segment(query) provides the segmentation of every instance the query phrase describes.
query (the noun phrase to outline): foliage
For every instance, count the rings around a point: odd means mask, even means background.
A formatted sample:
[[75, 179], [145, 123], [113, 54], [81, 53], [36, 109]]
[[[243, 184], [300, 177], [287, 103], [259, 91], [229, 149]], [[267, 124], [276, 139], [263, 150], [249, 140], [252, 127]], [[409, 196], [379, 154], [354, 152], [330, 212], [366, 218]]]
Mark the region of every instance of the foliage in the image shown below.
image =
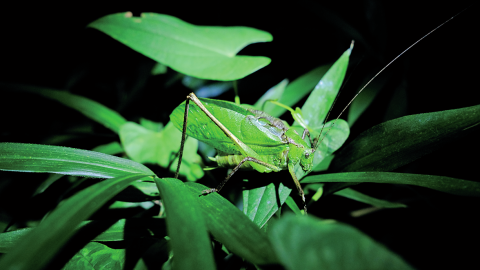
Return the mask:
[[[67, 147], [26, 143], [0, 143], [0, 169], [4, 171], [3, 177], [27, 177], [31, 175], [11, 172], [33, 172], [50, 174], [35, 191], [33, 198], [55, 194], [55, 202], [38, 217], [11, 220], [1, 224], [0, 243], [0, 269], [46, 269], [58, 267], [81, 269], [100, 268], [104, 269], [133, 268], [215, 269], [227, 261], [247, 267], [283, 267], [287, 269], [317, 269], [321, 268], [358, 269], [411, 269], [410, 265], [399, 256], [354, 227], [337, 221], [319, 219], [313, 215], [322, 207], [319, 199], [333, 194], [381, 208], [405, 208], [398, 199], [393, 202], [366, 195], [349, 187], [361, 183], [382, 183], [420, 186], [460, 196], [480, 197], [480, 183], [452, 177], [391, 172], [437, 150], [459, 136], [474, 130], [480, 119], [480, 105], [466, 108], [406, 116], [371, 127], [344, 147], [351, 126], [368, 106], [354, 105], [347, 122], [341, 119], [323, 124], [343, 81], [352, 49], [348, 48], [334, 64], [316, 68], [290, 83], [286, 80], [271, 88], [253, 106], [279, 118], [286, 110], [267, 101], [274, 99], [290, 108], [307, 97], [302, 109], [291, 110], [295, 122], [290, 127], [300, 132], [307, 127], [312, 135], [328, 132], [315, 156], [313, 173], [307, 176], [300, 171], [296, 172], [306, 191], [312, 215], [302, 217], [296, 203], [296, 194], [289, 195], [293, 187], [291, 177], [279, 177], [272, 182], [263, 182], [261, 173], [250, 174], [243, 191], [239, 188], [229, 191], [200, 196], [201, 192], [217, 182], [209, 182], [206, 176], [215, 177], [214, 173], [204, 173], [205, 157], [212, 147], [218, 149], [230, 143], [221, 132], [216, 133], [210, 147], [192, 138], [187, 139], [180, 174], [185, 182], [171, 177], [177, 163], [183, 117], [181, 106], [172, 112], [172, 122], [164, 124], [142, 118], [137, 122], [129, 121], [118, 112], [91, 99], [62, 90], [9, 83], [0, 83], [2, 89], [54, 100], [81, 113], [119, 136], [89, 151]], [[236, 55], [241, 49], [251, 43], [271, 41], [273, 37], [267, 32], [247, 27], [224, 27], [196, 26], [169, 15], [148, 13], [135, 17], [130, 13], [117, 13], [100, 18], [89, 25], [158, 62], [152, 73], [164, 76], [167, 66], [184, 78], [191, 78], [188, 85], [195, 90], [215, 92], [219, 85], [205, 80], [230, 81], [240, 79], [269, 64], [268, 57]], [[219, 108], [214, 114], [231, 130], [248, 115], [239, 113], [236, 120], [221, 114], [234, 103], [212, 100]], [[256, 130], [238, 131], [241, 140], [261, 154], [263, 150], [255, 145], [262, 138], [254, 137]], [[202, 113], [194, 116], [193, 131], [208, 125], [208, 130], [216, 129]], [[370, 104], [378, 91], [368, 91]], [[55, 186], [63, 183], [68, 187], [60, 191]], [[122, 210], [120, 215], [111, 214], [116, 210]], [[177, 105], [182, 100], [171, 100]]]

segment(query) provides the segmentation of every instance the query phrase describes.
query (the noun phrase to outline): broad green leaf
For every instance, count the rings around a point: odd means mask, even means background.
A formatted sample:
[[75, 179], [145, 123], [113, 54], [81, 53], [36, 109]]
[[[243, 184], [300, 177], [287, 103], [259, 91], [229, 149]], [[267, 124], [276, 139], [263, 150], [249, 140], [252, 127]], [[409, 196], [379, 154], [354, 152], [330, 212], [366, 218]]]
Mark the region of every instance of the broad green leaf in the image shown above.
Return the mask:
[[400, 173], [384, 172], [351, 172], [349, 173], [339, 173], [316, 175], [306, 177], [300, 182], [305, 183], [343, 182], [348, 183], [360, 183], [364, 182], [379, 183], [402, 184], [421, 186], [452, 194], [466, 196], [480, 196], [480, 182], [477, 182], [442, 176]]
[[[179, 152], [181, 141], [181, 132], [174, 127], [172, 123], [168, 123], [164, 129], [158, 133], [145, 128], [133, 122], [128, 122], [122, 126], [119, 133], [122, 144], [128, 156], [133, 160], [140, 163], [150, 163], [157, 164], [164, 168], [170, 167], [170, 171], [176, 171], [178, 160], [175, 156]], [[198, 141], [191, 138], [186, 139], [180, 174], [186, 176], [187, 180], [194, 181], [204, 176], [204, 174], [199, 164], [202, 158], [197, 154], [198, 145]]]
[[[272, 183], [269, 185], [253, 189], [243, 191], [243, 210], [244, 214], [258, 226], [262, 228], [266, 223], [276, 212], [283, 204], [291, 192], [291, 189], [285, 186], [281, 183], [279, 184], [278, 191], [275, 185]], [[279, 196], [278, 198], [277, 193]]]
[[114, 249], [102, 244], [94, 242], [90, 242], [73, 256], [70, 260], [63, 268], [63, 270], [78, 269], [85, 269], [83, 270], [92, 269], [121, 269], [125, 266], [126, 254], [126, 249]]
[[318, 83], [302, 107], [303, 116], [306, 124], [314, 129], [316, 129], [323, 126], [325, 118], [333, 103], [340, 89], [344, 79], [348, 65], [352, 47], [351, 47], [342, 54], [342, 55], [331, 67]]
[[267, 57], [253, 56], [235, 56], [240, 50], [251, 43], [272, 41], [272, 37], [269, 33], [249, 27], [233, 27], [199, 26], [193, 25], [169, 15], [152, 13], [142, 13], [140, 17], [133, 17], [131, 12], [107, 15], [87, 25], [99, 30], [137, 51], [179, 72], [192, 76], [204, 79], [219, 80], [227, 81], [240, 79], [269, 64], [271, 60]]
[[25, 270], [43, 269], [62, 247], [72, 236], [79, 223], [89, 217], [106, 203], [115, 195], [127, 187], [130, 183], [146, 177], [146, 175], [138, 174], [124, 174], [124, 176], [108, 179], [84, 189], [73, 196], [67, 199], [52, 212], [34, 231], [30, 233], [19, 242], [11, 252], [2, 257], [0, 261], [0, 269], [12, 269]]
[[169, 178], [163, 179], [155, 179], [157, 185], [161, 193], [162, 200], [165, 205], [167, 220], [166, 218], [167, 231], [170, 238], [170, 242], [174, 255], [174, 259], [175, 269], [215, 269], [215, 265], [213, 257], [213, 253], [209, 237], [205, 218], [196, 199], [198, 195], [194, 194], [186, 187], [184, 183], [176, 179]]
[[271, 112], [274, 112], [276, 107], [279, 107], [267, 101], [271, 100], [275, 100], [278, 101], [282, 96], [288, 84], [288, 79], [284, 79], [279, 83], [271, 88], [266, 92], [260, 98], [254, 105], [254, 107], [258, 110], [260, 110], [266, 112], [267, 114], [271, 114]]
[[[281, 103], [291, 107], [293, 106], [308, 94], [311, 92], [331, 66], [332, 65], [324, 65], [316, 68], [303, 75], [296, 79], [286, 86], [283, 94], [279, 101]], [[269, 114], [275, 117], [280, 117], [287, 109], [277, 106], [275, 106]]]
[[196, 199], [196, 204], [200, 206], [202, 216], [205, 220], [208, 229], [213, 236], [224, 245], [230, 251], [255, 264], [270, 264], [278, 262], [271, 245], [265, 233], [236, 207], [217, 193], [212, 193], [205, 196], [198, 196], [208, 187], [195, 183], [187, 183], [186, 185]]
[[344, 269], [348, 270], [357, 269], [413, 269], [409, 265], [398, 256], [386, 248], [358, 230], [346, 224], [326, 222], [312, 216], [295, 216], [292, 214], [285, 214], [281, 219], [271, 225], [269, 232], [269, 238], [272, 242], [277, 255], [285, 268], [289, 270], [300, 269]]
[[72, 148], [57, 146], [31, 144], [11, 143], [0, 143], [0, 170], [26, 172], [32, 172], [53, 173], [80, 176], [102, 178], [109, 178], [123, 176], [129, 173], [133, 173], [149, 175], [154, 175], [154, 173], [146, 167], [133, 161], [92, 151], [83, 150]]
[[84, 97], [72, 94], [65, 91], [53, 90], [34, 86], [0, 83], [0, 87], [10, 89], [38, 94], [48, 98], [53, 99], [80, 112], [89, 118], [103, 125], [118, 134], [120, 128], [127, 120], [115, 111], [97, 102]]
[[407, 206], [401, 203], [395, 203], [375, 198], [372, 197], [359, 192], [350, 188], [346, 188], [346, 189], [341, 190], [334, 193], [334, 195], [342, 196], [347, 198], [368, 204], [378, 207], [385, 208], [394, 208], [405, 207]]
[[383, 123], [373, 127], [359, 135], [354, 141], [336, 153], [336, 157], [332, 162], [330, 168], [334, 171], [390, 171], [407, 164], [433, 151], [441, 148], [443, 144], [452, 140], [457, 136], [467, 131], [468, 128], [480, 123], [480, 105], [465, 108], [429, 113], [406, 116]]
[[124, 150], [120, 144], [116, 141], [109, 143], [108, 144], [100, 145], [92, 149], [92, 151], [94, 151], [110, 155], [113, 155], [122, 153]]

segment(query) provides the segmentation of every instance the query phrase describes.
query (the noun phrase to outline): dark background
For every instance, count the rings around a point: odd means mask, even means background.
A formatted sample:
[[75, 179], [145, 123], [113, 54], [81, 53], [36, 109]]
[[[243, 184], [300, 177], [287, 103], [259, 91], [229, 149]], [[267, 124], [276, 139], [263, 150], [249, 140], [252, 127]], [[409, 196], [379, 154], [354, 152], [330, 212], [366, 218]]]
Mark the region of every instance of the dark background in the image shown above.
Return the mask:
[[[165, 89], [164, 84], [174, 73], [153, 77], [148, 74], [155, 63], [96, 30], [85, 28], [88, 23], [108, 14], [131, 11], [138, 16], [142, 11], [169, 14], [196, 25], [249, 26], [270, 32], [274, 38], [273, 42], [250, 45], [238, 54], [269, 56], [272, 60], [271, 64], [239, 82], [241, 102], [252, 103], [265, 91], [285, 78], [292, 80], [318, 66], [335, 61], [350, 45], [351, 40], [356, 40], [347, 82], [332, 114], [335, 118], [358, 89], [389, 61], [431, 30], [470, 5], [474, 1], [453, 1], [449, 3], [433, 1], [366, 1], [293, 1], [286, 4], [275, 3], [263, 4], [258, 1], [243, 1], [226, 4], [173, 2], [159, 2], [148, 5], [126, 5], [90, 3], [57, 5], [39, 4], [21, 4], [4, 9], [1, 18], [2, 32], [0, 56], [1, 64], [0, 82], [20, 83], [62, 89], [91, 98], [118, 111], [128, 120], [138, 121], [139, 116], [167, 124], [169, 113], [182, 101], [189, 90], [180, 84]], [[405, 209], [383, 210], [356, 218], [350, 217], [350, 212], [368, 206], [335, 196], [323, 199], [319, 217], [338, 219], [355, 225], [402, 256], [415, 267], [426, 269], [438, 267], [467, 267], [476, 262], [479, 223], [476, 219], [479, 203], [477, 199], [459, 197], [425, 189], [400, 186], [363, 184], [356, 189], [380, 198], [404, 201], [409, 207]], [[373, 104], [352, 128], [351, 138], [374, 125], [399, 116], [473, 106], [479, 103], [477, 78], [478, 70], [477, 20], [478, 6], [472, 6], [416, 46], [387, 69], [390, 79]], [[54, 144], [89, 149], [116, 139], [115, 135], [98, 125], [86, 131], [77, 126], [93, 124], [79, 113], [44, 98], [2, 91], [0, 110], [2, 116], [1, 141]], [[478, 131], [450, 144], [444, 148], [398, 171], [442, 175], [477, 181], [478, 149]], [[65, 134], [69, 138], [60, 142], [50, 140], [52, 134]], [[233, 100], [232, 91], [217, 98]], [[406, 86], [405, 95], [398, 94], [398, 85]]]

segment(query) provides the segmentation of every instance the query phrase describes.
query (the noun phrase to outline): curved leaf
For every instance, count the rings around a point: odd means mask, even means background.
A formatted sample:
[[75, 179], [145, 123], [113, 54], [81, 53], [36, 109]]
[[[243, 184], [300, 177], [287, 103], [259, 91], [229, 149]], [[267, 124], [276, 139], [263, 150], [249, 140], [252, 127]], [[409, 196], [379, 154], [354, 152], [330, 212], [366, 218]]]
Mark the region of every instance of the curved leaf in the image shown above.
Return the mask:
[[279, 261], [273, 251], [271, 244], [264, 232], [237, 208], [224, 198], [217, 193], [212, 193], [205, 196], [198, 196], [208, 187], [195, 183], [186, 183], [186, 185], [196, 198], [197, 203], [200, 207], [202, 215], [205, 220], [208, 229], [217, 240], [224, 244], [227, 249], [255, 264], [271, 264]]
[[67, 199], [58, 207], [32, 232], [21, 239], [17, 246], [11, 250], [11, 252], [2, 257], [0, 261], [0, 269], [26, 269], [30, 270], [37, 269], [43, 269], [73, 234], [76, 228], [80, 222], [86, 219], [100, 208], [114, 196], [133, 182], [146, 177], [146, 175], [132, 174], [126, 175], [106, 180], [91, 186], [79, 192], [73, 196]]
[[269, 238], [272, 242], [278, 257], [287, 270], [299, 269], [413, 269], [398, 256], [356, 229], [346, 224], [326, 222], [309, 216], [295, 216], [292, 214], [286, 214], [278, 221], [273, 224], [269, 231]]
[[0, 83], [0, 87], [10, 88], [19, 91], [23, 91], [41, 95], [47, 98], [53, 99], [80, 112], [89, 118], [103, 125], [118, 134], [120, 128], [127, 120], [115, 111], [97, 102], [84, 97], [69, 93], [70, 92], [56, 90], [26, 85], [8, 84]]
[[152, 171], [143, 165], [130, 160], [104, 154], [97, 152], [65, 147], [33, 144], [11, 143], [0, 143], [0, 170], [27, 172], [55, 173], [62, 174], [80, 176], [102, 178], [109, 178], [122, 176], [128, 173], [138, 173], [148, 175], [155, 175]]
[[185, 184], [179, 180], [171, 178], [160, 179], [156, 178], [155, 181], [161, 193], [162, 199], [165, 205], [167, 230], [174, 255], [174, 259], [175, 269], [215, 269], [212, 247], [208, 236], [205, 218], [200, 210], [196, 198], [196, 194], [192, 194]]
[[400, 173], [384, 172], [352, 172], [348, 173], [338, 173], [308, 176], [300, 182], [305, 183], [341, 182], [352, 183], [360, 183], [364, 182], [379, 183], [402, 184], [421, 186], [453, 194], [467, 196], [480, 196], [480, 182], [469, 181], [461, 179], [447, 177], [443, 176], [425, 175]]
[[429, 113], [406, 116], [377, 125], [359, 135], [354, 141], [336, 153], [336, 157], [331, 164], [332, 171], [390, 171], [409, 163], [441, 147], [443, 143], [447, 142], [470, 127], [480, 123], [480, 105], [465, 108]]
[[169, 15], [152, 13], [142, 13], [140, 17], [133, 17], [131, 12], [107, 15], [93, 22], [87, 26], [100, 30], [133, 49], [179, 72], [192, 76], [205, 79], [229, 81], [240, 79], [269, 64], [271, 60], [267, 57], [251, 56], [235, 56], [241, 49], [251, 43], [272, 41], [272, 37], [269, 33], [249, 27], [230, 27], [196, 26]]

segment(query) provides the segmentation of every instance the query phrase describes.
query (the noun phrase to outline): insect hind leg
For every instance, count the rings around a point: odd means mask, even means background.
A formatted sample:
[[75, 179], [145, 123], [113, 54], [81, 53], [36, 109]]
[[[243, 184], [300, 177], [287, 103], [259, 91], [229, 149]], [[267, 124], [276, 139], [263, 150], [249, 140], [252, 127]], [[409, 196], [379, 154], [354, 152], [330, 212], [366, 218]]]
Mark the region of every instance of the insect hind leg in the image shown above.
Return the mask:
[[270, 164], [267, 163], [252, 157], [246, 157], [241, 161], [233, 168], [231, 173], [227, 175], [227, 176], [216, 188], [208, 189], [202, 191], [202, 195], [210, 194], [211, 193], [215, 192], [219, 192], [228, 181], [240, 168], [245, 162], [250, 161], [271, 168]]

